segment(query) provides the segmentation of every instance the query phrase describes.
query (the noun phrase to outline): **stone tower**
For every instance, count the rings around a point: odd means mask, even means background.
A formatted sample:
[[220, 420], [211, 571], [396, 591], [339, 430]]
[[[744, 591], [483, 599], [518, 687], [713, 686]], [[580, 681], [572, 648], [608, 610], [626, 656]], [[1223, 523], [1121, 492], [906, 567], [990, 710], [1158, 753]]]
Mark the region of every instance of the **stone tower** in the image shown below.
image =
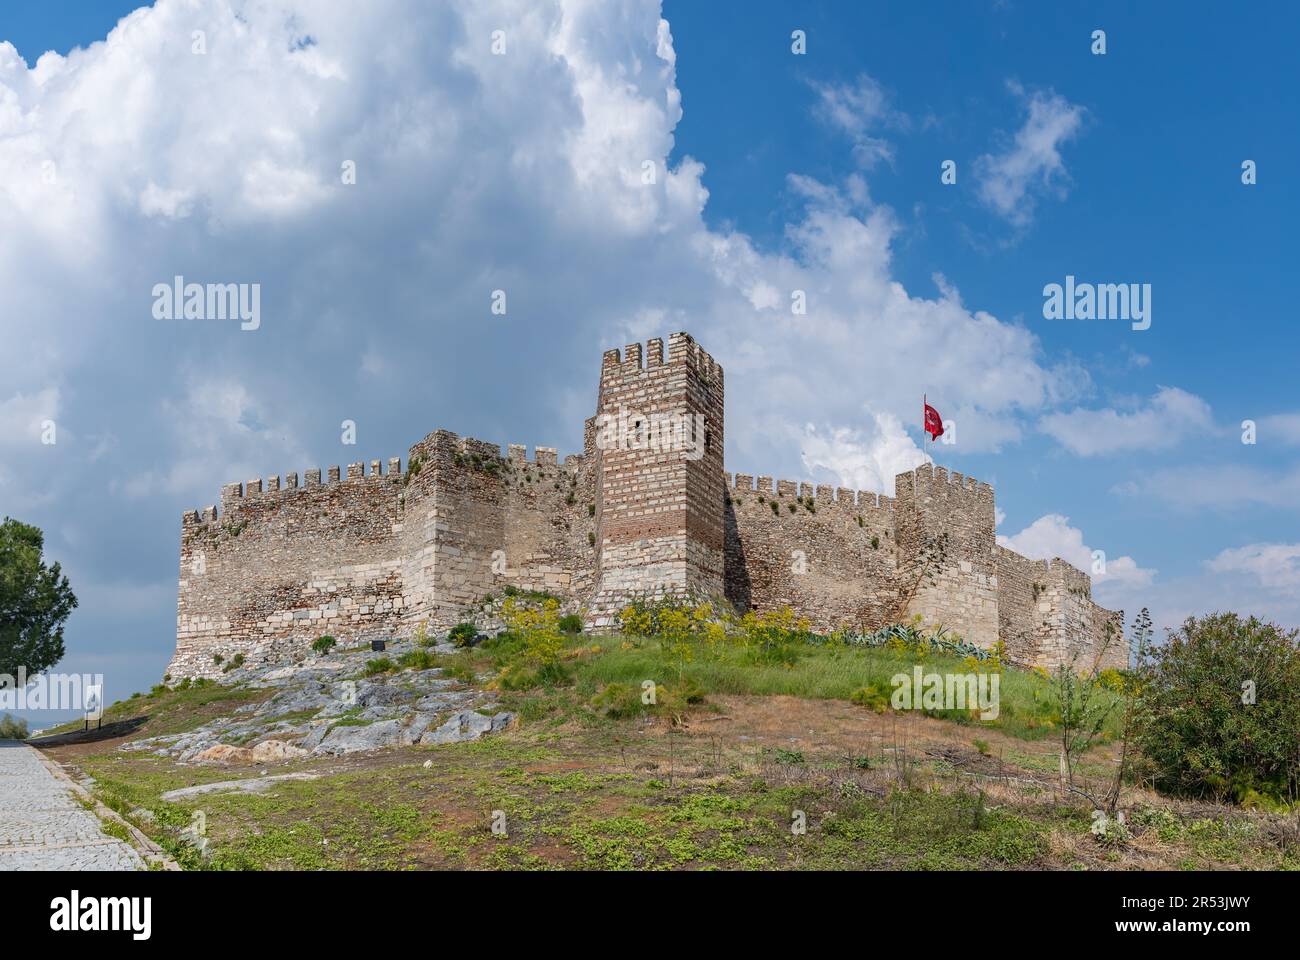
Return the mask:
[[606, 625], [632, 596], [718, 596], [724, 593], [724, 396], [722, 367], [686, 333], [671, 334], [665, 359], [662, 339], [649, 340], [644, 358], [641, 343], [604, 353], [594, 431], [594, 450], [597, 466], [597, 585], [589, 616], [596, 625]]
[[924, 463], [912, 472], [895, 477], [895, 510], [896, 541], [899, 551], [899, 590], [911, 598], [905, 612], [908, 617], [919, 614], [927, 624], [943, 624], [976, 646], [991, 647], [999, 637], [998, 582], [995, 554], [995, 516], [993, 487], [939, 466]]

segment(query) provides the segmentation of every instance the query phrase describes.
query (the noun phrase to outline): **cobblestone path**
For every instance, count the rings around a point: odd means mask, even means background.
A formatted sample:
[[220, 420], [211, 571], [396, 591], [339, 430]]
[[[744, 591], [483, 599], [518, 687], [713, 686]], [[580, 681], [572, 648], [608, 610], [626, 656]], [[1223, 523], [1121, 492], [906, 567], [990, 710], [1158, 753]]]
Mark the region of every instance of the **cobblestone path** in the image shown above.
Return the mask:
[[0, 870], [138, 870], [146, 868], [143, 860], [129, 844], [106, 835], [97, 816], [79, 804], [64, 782], [48, 771], [35, 749], [19, 742], [0, 740]]

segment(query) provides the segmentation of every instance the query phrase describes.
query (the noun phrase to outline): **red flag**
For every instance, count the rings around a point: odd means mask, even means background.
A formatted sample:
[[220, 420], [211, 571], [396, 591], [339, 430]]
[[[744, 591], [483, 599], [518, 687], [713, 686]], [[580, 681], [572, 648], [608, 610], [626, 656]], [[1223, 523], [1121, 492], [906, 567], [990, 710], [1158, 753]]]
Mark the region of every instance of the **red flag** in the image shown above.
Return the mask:
[[944, 434], [944, 427], [939, 413], [934, 407], [923, 401], [924, 405], [924, 431], [930, 434], [931, 440], [935, 440]]

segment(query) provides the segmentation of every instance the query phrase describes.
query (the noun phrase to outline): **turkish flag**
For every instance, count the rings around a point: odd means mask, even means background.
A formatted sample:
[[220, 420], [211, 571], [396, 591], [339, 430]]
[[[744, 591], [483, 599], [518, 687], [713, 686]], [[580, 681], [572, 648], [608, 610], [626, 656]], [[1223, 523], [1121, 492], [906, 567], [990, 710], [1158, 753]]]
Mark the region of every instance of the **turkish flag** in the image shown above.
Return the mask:
[[927, 401], [924, 405], [924, 429], [930, 436], [933, 441], [944, 434], [944, 428], [939, 412], [932, 406]]

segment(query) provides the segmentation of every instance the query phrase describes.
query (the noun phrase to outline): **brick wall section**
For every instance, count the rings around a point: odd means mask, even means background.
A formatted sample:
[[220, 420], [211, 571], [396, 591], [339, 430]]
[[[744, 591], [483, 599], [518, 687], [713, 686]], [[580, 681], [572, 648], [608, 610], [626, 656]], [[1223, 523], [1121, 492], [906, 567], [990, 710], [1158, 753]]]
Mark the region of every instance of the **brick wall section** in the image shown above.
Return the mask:
[[[589, 617], [598, 626], [611, 625], [618, 610], [633, 596], [719, 596], [723, 595], [724, 489], [722, 465], [724, 388], [722, 368], [686, 334], [671, 335], [665, 357], [662, 340], [650, 340], [643, 355], [641, 343], [606, 352], [602, 362], [595, 437], [598, 501], [599, 579]], [[651, 442], [650, 426], [670, 417], [689, 418], [688, 434], [673, 437], [669, 443]]]
[[[723, 472], [724, 394], [722, 367], [686, 333], [670, 337], [604, 354], [596, 410], [584, 427], [584, 452], [558, 461], [554, 449], [497, 445], [437, 429], [409, 449], [406, 475], [398, 458], [347, 467], [308, 471], [301, 486], [296, 474], [225, 486], [220, 507], [183, 515], [176, 652], [168, 671], [174, 677], [219, 675], [213, 655], [271, 659], [303, 650], [325, 632], [346, 643], [378, 636], [409, 636], [423, 622], [444, 630], [470, 604], [509, 585], [552, 592], [583, 605], [594, 626], [611, 626], [620, 607], [634, 595], [722, 596], [740, 610], [791, 607], [823, 631], [843, 626], [869, 630], [919, 614], [928, 625], [940, 623], [985, 648], [1001, 637], [1013, 662], [1050, 666], [1071, 660], [1090, 667], [1109, 625], [1122, 625], [1122, 616], [1093, 604], [1088, 576], [1062, 561], [1031, 561], [995, 545], [993, 488], [929, 464], [895, 478], [896, 497]], [[690, 415], [688, 432], [666, 446], [609, 444], [598, 415]], [[924, 544], [945, 534], [948, 558], [918, 581]], [[1103, 666], [1124, 666], [1126, 650], [1121, 642], [1106, 653]]]

